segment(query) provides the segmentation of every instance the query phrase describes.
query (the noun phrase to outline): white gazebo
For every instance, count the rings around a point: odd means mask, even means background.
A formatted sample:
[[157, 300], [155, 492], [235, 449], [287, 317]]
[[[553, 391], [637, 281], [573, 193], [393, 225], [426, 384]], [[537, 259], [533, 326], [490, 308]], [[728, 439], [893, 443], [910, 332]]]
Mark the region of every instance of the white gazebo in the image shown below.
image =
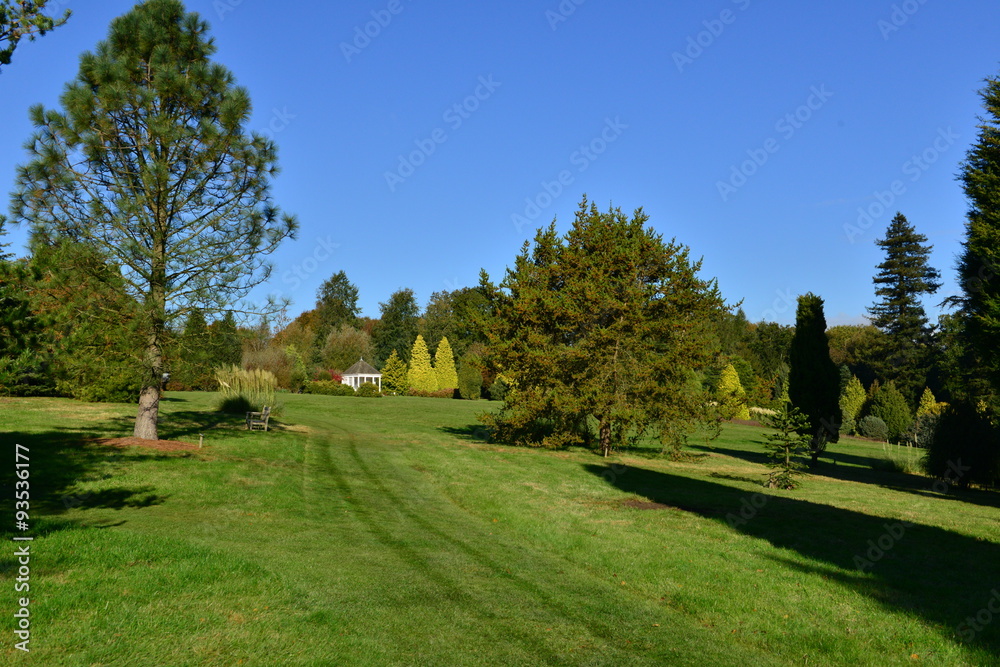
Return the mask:
[[362, 358], [348, 369], [342, 375], [342, 383], [350, 386], [356, 390], [363, 384], [367, 382], [375, 384], [381, 392], [381, 380], [382, 374], [372, 366], [366, 362]]

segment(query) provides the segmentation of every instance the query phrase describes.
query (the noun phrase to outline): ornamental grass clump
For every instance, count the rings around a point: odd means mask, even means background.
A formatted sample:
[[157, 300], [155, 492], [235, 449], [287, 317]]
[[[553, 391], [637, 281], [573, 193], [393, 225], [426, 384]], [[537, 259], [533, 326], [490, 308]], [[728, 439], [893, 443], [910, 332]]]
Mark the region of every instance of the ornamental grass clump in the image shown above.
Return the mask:
[[221, 396], [218, 408], [222, 412], [239, 413], [252, 410], [260, 411], [267, 406], [272, 406], [272, 415], [275, 411], [275, 394], [277, 387], [277, 378], [272, 372], [261, 369], [246, 370], [234, 365], [229, 367], [216, 368], [215, 374]]

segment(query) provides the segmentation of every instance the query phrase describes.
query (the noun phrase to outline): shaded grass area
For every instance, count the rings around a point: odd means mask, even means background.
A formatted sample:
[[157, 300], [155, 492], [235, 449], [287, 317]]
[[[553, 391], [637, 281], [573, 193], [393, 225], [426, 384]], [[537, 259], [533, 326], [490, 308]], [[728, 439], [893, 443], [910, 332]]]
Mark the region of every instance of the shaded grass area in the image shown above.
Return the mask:
[[[799, 492], [772, 492], [761, 487], [760, 428], [728, 424], [720, 440], [693, 448], [701, 457], [676, 464], [636, 451], [605, 461], [586, 451], [536, 451], [491, 444], [473, 417], [489, 403], [406, 398], [366, 401], [350, 397], [287, 396], [285, 415], [274, 433], [243, 432], [241, 420], [212, 413], [214, 394], [178, 393], [162, 405], [161, 437], [192, 441], [205, 434], [205, 450], [174, 453], [83, 445], [87, 439], [128, 435], [133, 406], [94, 406], [56, 399], [0, 400], [0, 430], [8, 461], [15, 441], [30, 447], [33, 529], [32, 609], [36, 643], [27, 657], [5, 645], [0, 661], [52, 664], [347, 664], [615, 664], [765, 665], [802, 664], [997, 664], [1000, 634], [991, 622], [968, 638], [961, 625], [986, 605], [999, 578], [1000, 511], [991, 492], [936, 493], [929, 478], [879, 470], [879, 445], [847, 440], [833, 447]], [[869, 568], [856, 563], [892, 524], [909, 523]], [[0, 561], [3, 579], [10, 580], [14, 563], [7, 554]], [[9, 465], [0, 474], [6, 497], [13, 482]], [[9, 540], [9, 501], [0, 520]], [[7, 613], [0, 632], [13, 629]]]

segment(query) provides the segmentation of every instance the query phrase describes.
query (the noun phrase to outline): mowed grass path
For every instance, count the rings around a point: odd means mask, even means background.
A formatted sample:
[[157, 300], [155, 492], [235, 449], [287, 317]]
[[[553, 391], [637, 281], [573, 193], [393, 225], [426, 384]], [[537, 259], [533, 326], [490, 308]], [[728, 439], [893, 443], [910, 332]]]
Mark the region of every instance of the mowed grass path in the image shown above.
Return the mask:
[[[1000, 511], [995, 493], [940, 495], [926, 478], [871, 469], [882, 454], [880, 445], [850, 440], [834, 446], [819, 471], [798, 492], [769, 492], [761, 487], [760, 429], [733, 425], [694, 462], [673, 463], [638, 453], [605, 461], [586, 451], [547, 452], [490, 445], [479, 438], [474, 415], [491, 404], [414, 398], [368, 399], [287, 395], [277, 431], [250, 434], [210, 411], [213, 394], [170, 394], [163, 406], [161, 437], [207, 442], [202, 451], [174, 453], [81, 445], [89, 437], [128, 435], [132, 406], [87, 405], [60, 399], [0, 399], [3, 495], [11, 499], [14, 442], [31, 447], [33, 532], [31, 574], [32, 652], [13, 650], [14, 561], [4, 549], [0, 595], [4, 663], [45, 665], [492, 665], [581, 664], [585, 665], [1000, 664], [1000, 615], [968, 638], [960, 624], [986, 607], [1000, 582]], [[880, 538], [892, 546], [863, 572], [856, 563]], [[8, 546], [12, 521], [9, 499], [0, 518]]]

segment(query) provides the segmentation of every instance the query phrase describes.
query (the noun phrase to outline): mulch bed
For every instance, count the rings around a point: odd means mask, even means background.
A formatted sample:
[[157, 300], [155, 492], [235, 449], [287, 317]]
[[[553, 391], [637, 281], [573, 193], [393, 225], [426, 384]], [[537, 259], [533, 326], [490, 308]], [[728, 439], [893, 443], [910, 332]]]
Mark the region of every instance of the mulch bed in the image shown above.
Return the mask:
[[130, 447], [141, 447], [163, 451], [187, 451], [199, 449], [197, 445], [180, 441], [164, 440], [150, 440], [133, 437], [126, 437], [124, 438], [104, 438], [91, 440], [96, 444], [123, 448]]

